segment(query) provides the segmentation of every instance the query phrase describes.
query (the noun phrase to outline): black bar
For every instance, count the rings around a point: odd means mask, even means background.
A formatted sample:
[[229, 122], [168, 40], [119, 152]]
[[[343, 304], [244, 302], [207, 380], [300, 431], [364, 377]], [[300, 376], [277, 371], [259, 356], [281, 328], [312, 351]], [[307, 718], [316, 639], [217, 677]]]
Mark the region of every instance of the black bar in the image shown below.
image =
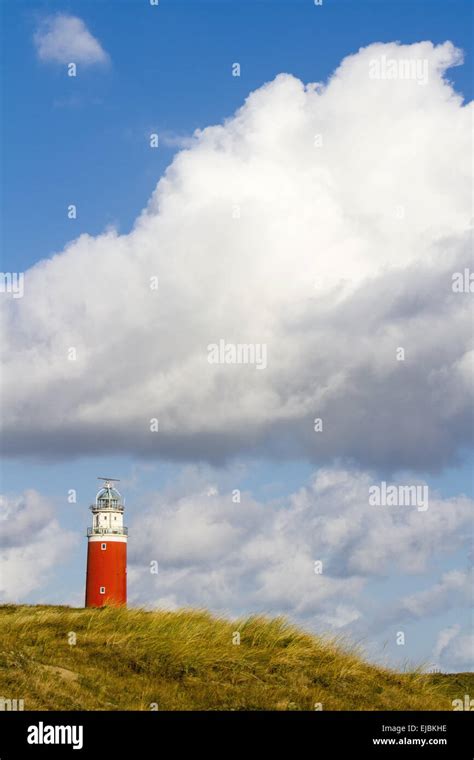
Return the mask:
[[[189, 751], [193, 758], [200, 751], [212, 756], [227, 757], [237, 751], [247, 754], [255, 747], [255, 742], [265, 745], [266, 757], [270, 751], [281, 751], [286, 744], [293, 758], [304, 752], [310, 760], [320, 757], [351, 757], [356, 753], [362, 757], [389, 757], [400, 756], [426, 758], [455, 758], [461, 760], [473, 759], [472, 716], [467, 712], [214, 712], [0, 712], [0, 760], [16, 760], [21, 757], [85, 757], [110, 756], [139, 758], [150, 752], [152, 757], [169, 756]], [[40, 739], [39, 726], [43, 724], [42, 738], [61, 739], [61, 734], [51, 733], [49, 726], [82, 727], [82, 747], [74, 750], [72, 744], [30, 744], [27, 736]], [[74, 734], [65, 732], [64, 737], [80, 745], [80, 733]]]

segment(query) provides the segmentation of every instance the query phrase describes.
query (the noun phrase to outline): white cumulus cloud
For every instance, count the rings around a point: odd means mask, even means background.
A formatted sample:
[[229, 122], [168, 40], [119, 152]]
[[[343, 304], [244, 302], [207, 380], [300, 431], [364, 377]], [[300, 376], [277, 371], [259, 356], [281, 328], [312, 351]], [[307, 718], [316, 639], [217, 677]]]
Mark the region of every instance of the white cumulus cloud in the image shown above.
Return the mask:
[[[130, 234], [81, 235], [60, 253], [26, 271], [24, 297], [0, 302], [5, 364], [3, 376], [3, 446], [7, 454], [77, 455], [110, 452], [221, 462], [228, 456], [260, 452], [276, 457], [307, 457], [318, 463], [346, 457], [364, 467], [428, 469], [451, 463], [472, 438], [470, 294], [452, 292], [452, 274], [469, 266], [471, 111], [443, 76], [446, 69], [461, 62], [454, 45], [424, 42], [413, 45], [374, 44], [345, 59], [327, 84], [305, 84], [286, 73], [252, 93], [232, 118], [196, 133], [188, 149], [178, 153]], [[259, 372], [253, 365], [209, 364], [208, 345], [221, 341], [267, 345], [267, 367]], [[398, 60], [427, 60], [428, 80], [370, 78], [371, 61], [381, 55]], [[323, 419], [323, 432], [314, 432], [314, 418]], [[159, 432], [149, 430], [153, 418], [159, 419]], [[396, 361], [398, 348], [404, 348], [405, 361]], [[76, 348], [76, 361], [68, 360], [70, 346]], [[149, 286], [158, 277], [158, 289]]]
[[43, 19], [34, 35], [34, 41], [38, 56], [43, 61], [52, 61], [67, 64], [72, 62], [89, 65], [106, 63], [109, 59], [108, 55], [97, 38], [93, 36], [82, 19], [75, 16], [60, 13]]
[[51, 504], [35, 490], [27, 490], [21, 496], [15, 497], [0, 496], [0, 598], [5, 602], [19, 602], [24, 600], [30, 592], [43, 586], [56, 565], [67, 558], [76, 541], [76, 537], [72, 533], [61, 528], [54, 516]]
[[456, 624], [440, 631], [434, 650], [434, 656], [443, 669], [461, 671], [469, 671], [473, 669], [474, 665], [474, 633], [472, 631], [463, 630], [460, 625]]
[[[323, 468], [315, 473], [310, 483], [285, 499], [266, 502], [257, 501], [248, 493], [242, 493], [240, 503], [232, 492], [219, 492], [203, 483], [198, 490], [195, 484], [151, 497], [149, 509], [137, 517], [130, 530], [130, 595], [133, 603], [163, 606], [203, 606], [216, 611], [234, 614], [257, 612], [288, 615], [316, 629], [343, 628], [364, 636], [373, 629], [383, 630], [393, 622], [391, 612], [371, 610], [364, 592], [370, 580], [432, 573], [432, 563], [461, 550], [469, 543], [468, 530], [472, 517], [473, 501], [463, 497], [446, 500], [433, 498], [427, 512], [418, 512], [415, 507], [376, 507], [369, 504], [370, 473]], [[421, 619], [465, 602], [469, 583], [467, 574], [453, 570], [444, 576], [437, 587], [394, 604], [394, 619]], [[156, 561], [159, 573], [150, 572]]]

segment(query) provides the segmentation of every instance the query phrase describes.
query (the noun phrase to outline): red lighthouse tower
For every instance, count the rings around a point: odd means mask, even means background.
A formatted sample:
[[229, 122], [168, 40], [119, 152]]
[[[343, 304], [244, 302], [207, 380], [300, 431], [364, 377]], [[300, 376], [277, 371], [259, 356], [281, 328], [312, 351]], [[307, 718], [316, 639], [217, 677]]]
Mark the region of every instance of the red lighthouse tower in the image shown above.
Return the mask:
[[85, 607], [100, 607], [106, 604], [121, 605], [126, 605], [127, 589], [126, 579], [127, 569], [127, 540], [128, 530], [123, 524], [123, 516], [124, 508], [120, 493], [112, 484], [119, 481], [109, 478], [98, 478], [104, 481], [104, 485], [97, 494], [95, 504], [91, 505], [92, 516], [92, 527], [87, 528], [88, 546]]

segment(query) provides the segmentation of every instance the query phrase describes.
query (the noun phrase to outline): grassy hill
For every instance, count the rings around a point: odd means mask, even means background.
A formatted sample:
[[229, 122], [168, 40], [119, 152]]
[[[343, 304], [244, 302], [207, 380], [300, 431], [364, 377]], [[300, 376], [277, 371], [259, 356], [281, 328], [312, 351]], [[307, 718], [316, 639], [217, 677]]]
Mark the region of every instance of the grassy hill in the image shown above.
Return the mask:
[[313, 637], [278, 619], [251, 618], [234, 621], [221, 620], [201, 611], [151, 612], [135, 609], [75, 609], [66, 607], [2, 605], [0, 609], [0, 697], [24, 700], [24, 710], [314, 710], [317, 702], [326, 710], [452, 710], [451, 700], [474, 692], [474, 674], [444, 675], [424, 675], [419, 672], [396, 673], [364, 662], [356, 652], [341, 648], [336, 642]]

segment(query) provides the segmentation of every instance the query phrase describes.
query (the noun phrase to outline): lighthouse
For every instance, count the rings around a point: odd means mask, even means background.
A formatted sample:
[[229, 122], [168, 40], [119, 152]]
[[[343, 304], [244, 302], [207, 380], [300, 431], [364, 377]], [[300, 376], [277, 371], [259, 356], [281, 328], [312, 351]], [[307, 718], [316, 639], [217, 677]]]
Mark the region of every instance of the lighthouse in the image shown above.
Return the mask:
[[128, 530], [123, 524], [123, 518], [124, 508], [121, 496], [114, 484], [120, 481], [110, 478], [97, 478], [104, 481], [102, 488], [97, 492], [95, 503], [90, 508], [92, 515], [92, 527], [87, 528], [88, 542], [85, 607], [100, 607], [106, 604], [117, 605], [125, 605], [127, 594], [126, 576], [127, 572], [127, 542]]

